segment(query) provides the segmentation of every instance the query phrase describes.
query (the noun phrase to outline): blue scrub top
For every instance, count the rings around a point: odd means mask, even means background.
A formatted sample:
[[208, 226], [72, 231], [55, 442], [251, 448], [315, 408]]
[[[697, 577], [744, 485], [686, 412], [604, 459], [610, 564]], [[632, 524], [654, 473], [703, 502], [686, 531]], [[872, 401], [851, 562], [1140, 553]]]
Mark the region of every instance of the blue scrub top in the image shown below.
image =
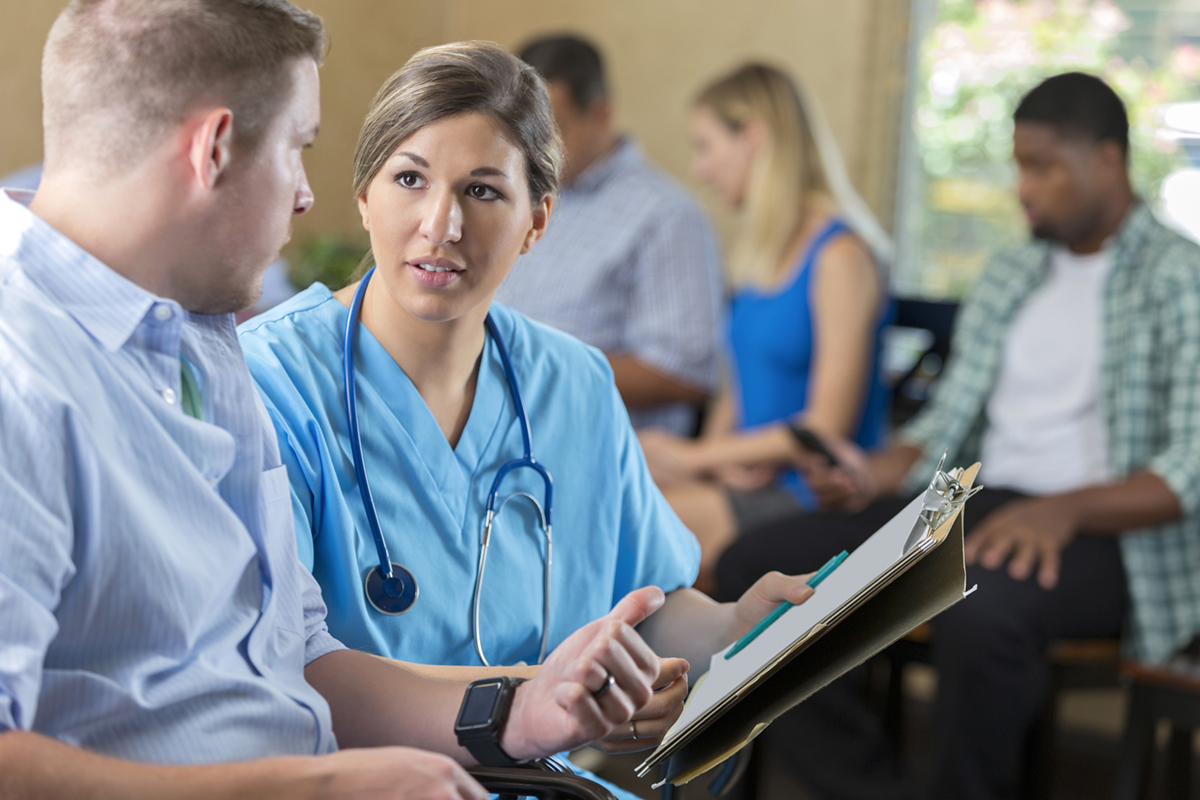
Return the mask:
[[[496, 343], [487, 336], [472, 410], [456, 449], [452, 449], [411, 381], [365, 327], [360, 328], [355, 367], [363, 458], [392, 560], [412, 570], [419, 588], [419, 598], [407, 613], [389, 618], [372, 609], [365, 596], [362, 582], [379, 561], [359, 494], [349, 443], [342, 374], [344, 334], [348, 311], [323, 285], [316, 285], [242, 326], [240, 333], [249, 368], [276, 427], [291, 486], [300, 557], [322, 586], [330, 632], [350, 647], [418, 663], [479, 665], [471, 634], [471, 606], [487, 494], [499, 466], [523, 454], [520, 430]], [[599, 351], [496, 303], [490, 313], [509, 350], [532, 432], [533, 456], [547, 467], [554, 481], [550, 650], [585, 623], [605, 614], [626, 592], [650, 584], [669, 591], [692, 584], [698, 571], [699, 546], [654, 485], [606, 359]], [[485, 655], [494, 665], [536, 661], [542, 631], [544, 538], [531, 503], [518, 497], [496, 518], [482, 594], [480, 625]], [[534, 471], [520, 468], [505, 479], [499, 499], [523, 490], [542, 501], [544, 486]]]

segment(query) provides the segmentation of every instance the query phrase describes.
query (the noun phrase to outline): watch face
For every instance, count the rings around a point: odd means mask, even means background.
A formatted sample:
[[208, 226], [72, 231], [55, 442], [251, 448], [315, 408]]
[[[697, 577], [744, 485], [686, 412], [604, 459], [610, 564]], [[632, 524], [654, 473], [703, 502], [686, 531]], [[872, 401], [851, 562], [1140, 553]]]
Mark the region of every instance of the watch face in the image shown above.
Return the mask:
[[501, 692], [502, 681], [498, 679], [496, 681], [473, 685], [470, 690], [461, 709], [456, 728], [465, 729], [488, 726], [494, 717], [495, 708]]

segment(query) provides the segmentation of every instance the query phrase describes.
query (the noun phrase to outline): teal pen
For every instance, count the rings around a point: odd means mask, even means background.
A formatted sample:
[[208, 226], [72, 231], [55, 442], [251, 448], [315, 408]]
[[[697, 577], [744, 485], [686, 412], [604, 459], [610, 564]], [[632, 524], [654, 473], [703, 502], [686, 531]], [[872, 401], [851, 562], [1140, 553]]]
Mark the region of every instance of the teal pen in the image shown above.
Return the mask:
[[[737, 641], [724, 657], [727, 661], [743, 649], [794, 605], [786, 600], [765, 617]], [[843, 551], [832, 558], [813, 575], [805, 584], [814, 589], [846, 559], [849, 555], [847, 551]]]

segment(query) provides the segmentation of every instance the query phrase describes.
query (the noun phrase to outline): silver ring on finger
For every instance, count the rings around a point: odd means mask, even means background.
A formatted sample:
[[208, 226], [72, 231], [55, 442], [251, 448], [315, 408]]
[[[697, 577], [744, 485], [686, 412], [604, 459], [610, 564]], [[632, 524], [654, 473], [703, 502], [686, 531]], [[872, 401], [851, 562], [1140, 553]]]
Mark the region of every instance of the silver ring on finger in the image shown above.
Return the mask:
[[616, 682], [615, 677], [608, 673], [601, 687], [593, 692], [592, 691], [592, 696], [596, 701], [603, 697]]
[[637, 740], [638, 738], [636, 730], [636, 721], [631, 721], [630, 724], [631, 740]]

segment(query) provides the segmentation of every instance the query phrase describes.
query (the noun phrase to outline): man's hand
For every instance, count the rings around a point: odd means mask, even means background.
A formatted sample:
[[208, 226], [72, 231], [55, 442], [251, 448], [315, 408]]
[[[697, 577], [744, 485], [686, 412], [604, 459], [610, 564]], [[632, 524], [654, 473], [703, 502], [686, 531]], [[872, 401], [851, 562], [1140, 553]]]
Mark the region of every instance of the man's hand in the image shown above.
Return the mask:
[[681, 715], [687, 694], [687, 661], [677, 658], [660, 658], [659, 674], [655, 681], [656, 689], [650, 701], [634, 715], [630, 722], [591, 746], [607, 753], [620, 753], [633, 752], [657, 747], [665, 734]]
[[778, 572], [770, 572], [754, 583], [739, 599], [735, 605], [729, 638], [726, 644], [734, 642], [747, 632], [764, 617], [785, 601], [794, 604], [805, 602], [815, 591], [805, 583], [813, 573], [795, 576], [788, 576]]
[[1008, 561], [1008, 575], [1017, 580], [1028, 580], [1036, 567], [1038, 584], [1048, 591], [1056, 585], [1060, 569], [1061, 553], [1078, 532], [1078, 514], [1074, 506], [1063, 497], [1047, 497], [1035, 499], [1016, 500], [1001, 507], [982, 520], [967, 538], [965, 545], [966, 564], [978, 564], [987, 569], [997, 569]]
[[[500, 745], [510, 757], [521, 760], [567, 750], [611, 734], [627, 725], [635, 713], [650, 702], [659, 670], [659, 658], [633, 628], [661, 607], [666, 597], [658, 587], [645, 587], [628, 594], [605, 616], [576, 631], [549, 656], [536, 678], [518, 687]], [[613, 680], [606, 690], [610, 676]]]
[[382, 748], [349, 749], [309, 761], [320, 774], [318, 796], [341, 800], [365, 800], [379, 798], [402, 800], [486, 800], [488, 793], [458, 764], [448, 756], [408, 747], [386, 747]]
[[830, 466], [824, 456], [804, 450], [799, 451], [794, 460], [795, 466], [804, 476], [809, 486], [818, 499], [822, 510], [853, 512], [863, 508], [879, 495], [879, 486], [869, 466], [867, 454], [853, 442], [829, 435], [820, 435], [820, 441], [838, 461], [838, 466]]

